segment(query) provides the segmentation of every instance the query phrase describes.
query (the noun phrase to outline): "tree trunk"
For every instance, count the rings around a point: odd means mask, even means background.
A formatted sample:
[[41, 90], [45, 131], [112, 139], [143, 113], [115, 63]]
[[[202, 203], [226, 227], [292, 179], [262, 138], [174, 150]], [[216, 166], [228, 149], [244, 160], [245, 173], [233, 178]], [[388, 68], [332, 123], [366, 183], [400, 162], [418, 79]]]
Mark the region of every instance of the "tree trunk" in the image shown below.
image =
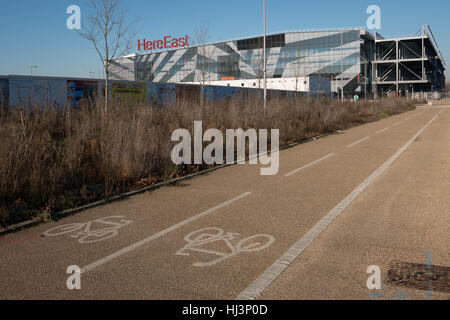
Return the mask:
[[105, 114], [108, 110], [108, 106], [109, 94], [109, 88], [108, 90], [109, 82], [109, 73], [107, 69], [105, 73], [106, 74], [105, 81]]
[[200, 105], [203, 106], [204, 104], [204, 86], [202, 83], [201, 87], [200, 98]]

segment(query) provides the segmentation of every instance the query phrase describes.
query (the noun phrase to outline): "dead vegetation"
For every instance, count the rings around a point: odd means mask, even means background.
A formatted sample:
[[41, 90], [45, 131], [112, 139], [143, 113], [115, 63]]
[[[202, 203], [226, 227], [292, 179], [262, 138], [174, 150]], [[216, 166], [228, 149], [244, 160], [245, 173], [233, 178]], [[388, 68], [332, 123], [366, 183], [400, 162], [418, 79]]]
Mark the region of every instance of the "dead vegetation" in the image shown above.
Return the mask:
[[85, 101], [76, 109], [34, 108], [30, 111], [3, 107], [0, 112], [0, 225], [4, 226], [29, 219], [41, 219], [48, 217], [50, 213], [73, 207], [126, 191], [143, 187], [165, 180], [202, 170], [205, 166], [176, 166], [172, 164], [170, 156], [173, 144], [170, 139], [172, 131], [178, 128], [192, 129], [194, 120], [202, 120], [204, 128], [217, 128], [223, 130], [231, 128], [280, 129], [280, 146], [313, 136], [377, 119], [411, 109], [414, 102], [400, 99], [371, 102], [360, 101], [342, 103], [336, 100], [303, 99], [292, 102], [288, 100], [269, 100], [267, 112], [263, 112], [261, 100], [232, 100], [199, 104], [183, 102], [164, 107], [139, 105], [114, 102], [106, 114], [104, 108], [95, 108], [93, 103]]

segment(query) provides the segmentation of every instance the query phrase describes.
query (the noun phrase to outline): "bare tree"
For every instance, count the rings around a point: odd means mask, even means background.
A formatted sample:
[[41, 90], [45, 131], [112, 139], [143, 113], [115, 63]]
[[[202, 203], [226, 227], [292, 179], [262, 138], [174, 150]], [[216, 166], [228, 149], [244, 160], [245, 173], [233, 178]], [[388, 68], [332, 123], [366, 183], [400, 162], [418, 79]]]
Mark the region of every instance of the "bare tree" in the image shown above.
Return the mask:
[[126, 12], [120, 8], [120, 0], [90, 0], [89, 3], [93, 10], [92, 14], [88, 19], [87, 24], [88, 26], [81, 31], [80, 35], [92, 43], [102, 62], [105, 76], [105, 112], [108, 108], [108, 99], [109, 91], [108, 87], [112, 63], [115, 59], [125, 55], [132, 48], [132, 42], [135, 37], [136, 33], [131, 30], [132, 26], [135, 22], [129, 23], [126, 18]]
[[327, 77], [328, 76], [321, 73], [316, 73], [314, 76], [316, 77], [318, 82], [316, 98], [320, 98], [322, 96], [322, 92], [321, 87], [322, 83]]
[[295, 95], [297, 95], [298, 88], [298, 84], [301, 73], [301, 69], [302, 63], [301, 58], [303, 58], [301, 55], [301, 50], [299, 46], [296, 51], [296, 55], [297, 59], [294, 64], [295, 72]]
[[195, 34], [194, 44], [198, 46], [197, 55], [197, 67], [196, 78], [200, 85], [201, 89], [200, 101], [203, 105], [204, 94], [204, 90], [207, 83], [211, 81], [214, 74], [213, 70], [215, 54], [215, 47], [208, 44], [210, 40], [209, 35], [209, 27], [204, 23], [200, 26], [196, 27]]
[[258, 84], [258, 89], [262, 89], [261, 88], [263, 84], [263, 75], [264, 77], [263, 66], [263, 55], [262, 52], [259, 56], [259, 54], [256, 54], [252, 61], [253, 69], [255, 72], [256, 77]]

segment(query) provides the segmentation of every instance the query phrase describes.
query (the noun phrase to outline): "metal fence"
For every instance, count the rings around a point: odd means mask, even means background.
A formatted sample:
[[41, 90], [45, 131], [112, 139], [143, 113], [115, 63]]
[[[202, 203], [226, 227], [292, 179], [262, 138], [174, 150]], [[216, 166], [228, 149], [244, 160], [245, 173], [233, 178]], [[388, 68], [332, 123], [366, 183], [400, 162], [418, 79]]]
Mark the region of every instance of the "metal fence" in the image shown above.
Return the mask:
[[443, 99], [448, 98], [450, 97], [450, 93], [448, 92], [416, 92], [414, 93], [410, 92], [412, 93], [406, 93], [406, 97], [409, 99], [424, 100], [439, 100]]

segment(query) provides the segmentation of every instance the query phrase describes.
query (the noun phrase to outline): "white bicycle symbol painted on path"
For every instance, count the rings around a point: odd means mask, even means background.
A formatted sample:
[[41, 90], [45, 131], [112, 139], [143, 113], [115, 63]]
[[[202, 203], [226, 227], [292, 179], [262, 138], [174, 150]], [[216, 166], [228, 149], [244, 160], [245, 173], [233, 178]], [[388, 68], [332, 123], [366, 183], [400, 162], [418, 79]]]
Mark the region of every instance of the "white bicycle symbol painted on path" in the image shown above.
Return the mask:
[[[205, 267], [214, 265], [242, 252], [252, 252], [261, 250], [267, 248], [273, 244], [275, 240], [273, 236], [265, 234], [260, 234], [247, 237], [238, 241], [235, 246], [232, 242], [240, 235], [237, 233], [232, 233], [228, 232], [226, 233], [220, 228], [211, 227], [198, 230], [190, 233], [183, 238], [189, 243], [184, 247], [176, 252], [176, 255], [190, 256], [189, 251], [211, 254], [219, 256], [220, 257], [209, 262], [197, 262], [192, 265], [199, 267]], [[223, 241], [230, 250], [230, 252], [222, 252], [204, 248], [208, 244]]]
[[[43, 235], [48, 237], [57, 236], [74, 232], [83, 229], [70, 237], [73, 238], [78, 238], [78, 243], [94, 243], [100, 241], [106, 240], [119, 234], [117, 230], [133, 222], [129, 220], [111, 221], [107, 221], [113, 219], [120, 219], [125, 217], [123, 216], [111, 216], [107, 217], [98, 219], [89, 222], [83, 223], [73, 223], [60, 226], [46, 231]], [[92, 226], [94, 223], [106, 225], [106, 227], [92, 230]]]

